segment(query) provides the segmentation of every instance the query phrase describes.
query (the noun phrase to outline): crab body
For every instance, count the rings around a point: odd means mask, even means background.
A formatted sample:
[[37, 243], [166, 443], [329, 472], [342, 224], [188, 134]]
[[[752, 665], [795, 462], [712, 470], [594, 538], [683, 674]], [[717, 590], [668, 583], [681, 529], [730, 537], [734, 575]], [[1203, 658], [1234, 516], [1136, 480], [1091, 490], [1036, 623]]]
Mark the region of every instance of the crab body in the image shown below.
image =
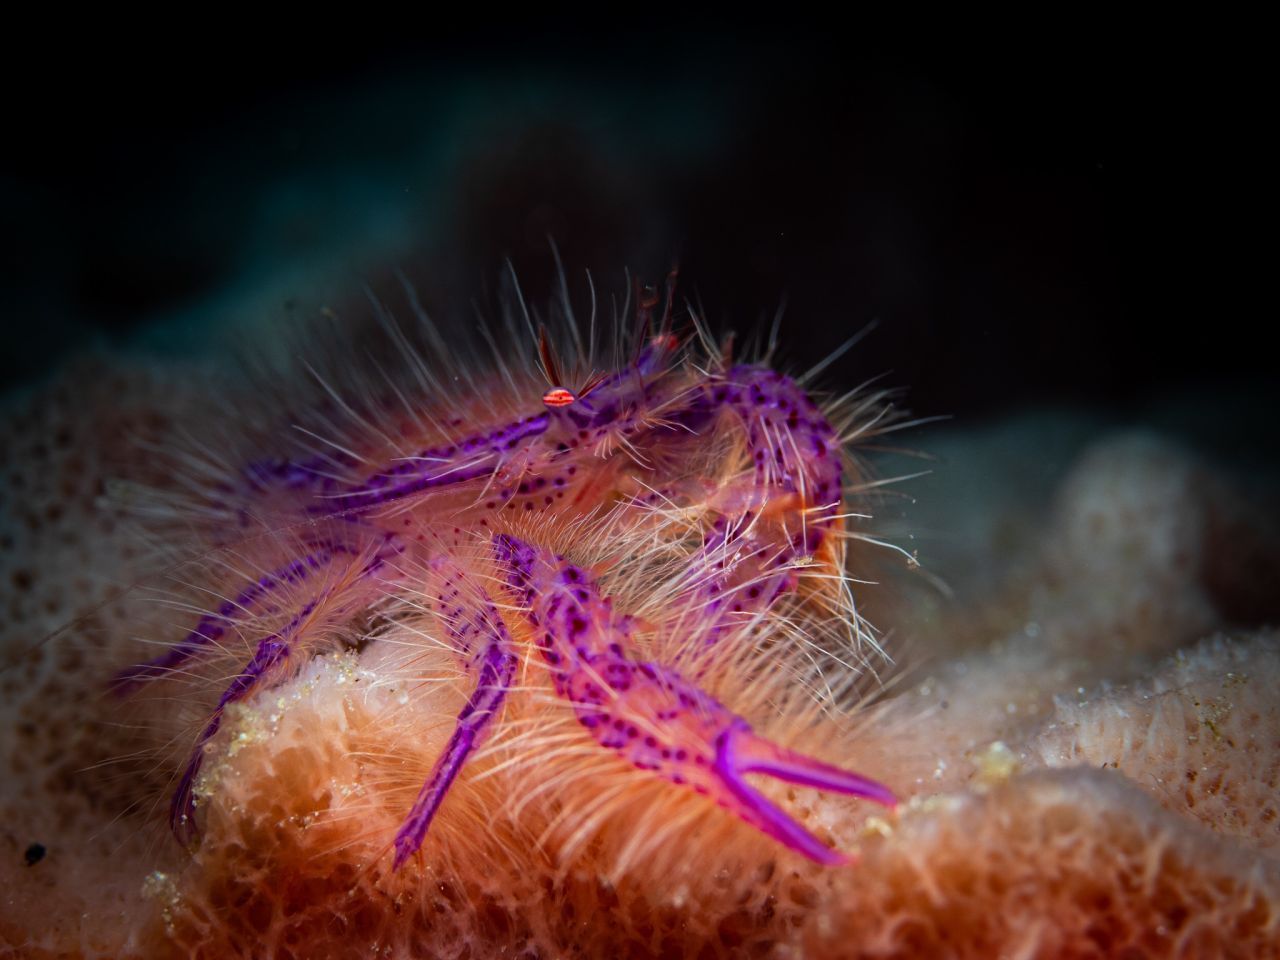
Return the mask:
[[[783, 598], [795, 592], [805, 569], [820, 567], [841, 583], [839, 542], [845, 498], [841, 439], [827, 417], [796, 381], [760, 364], [709, 363], [710, 371], [679, 360], [679, 341], [666, 332], [644, 340], [629, 363], [572, 391], [543, 341], [543, 367], [552, 388], [511, 416], [461, 417], [444, 424], [411, 416], [399, 437], [353, 409], [352, 421], [369, 426], [362, 444], [334, 441], [307, 458], [251, 461], [217, 496], [240, 530], [264, 523], [303, 530], [275, 566], [242, 585], [160, 656], [120, 671], [115, 684], [124, 693], [206, 656], [241, 612], [273, 614], [250, 659], [223, 690], [183, 770], [171, 806], [171, 827], [185, 844], [198, 837], [194, 784], [227, 707], [286, 676], [311, 650], [299, 640], [396, 596], [432, 611], [453, 657], [474, 682], [449, 738], [394, 841], [393, 867], [400, 868], [419, 848], [471, 755], [506, 708], [523, 656], [535, 657], [556, 696], [594, 743], [640, 771], [709, 797], [743, 820], [804, 856], [830, 865], [845, 861], [749, 784], [744, 775], [755, 773], [894, 805], [892, 792], [872, 781], [786, 749], [755, 734], [748, 722], [701, 687], [698, 676], [647, 657], [643, 634], [659, 631], [687, 635], [688, 647], [707, 650], [750, 636]], [[613, 603], [607, 580], [571, 557], [550, 535], [590, 516], [631, 531], [650, 528], [682, 566], [670, 579], [669, 613], [660, 624], [645, 623]]]

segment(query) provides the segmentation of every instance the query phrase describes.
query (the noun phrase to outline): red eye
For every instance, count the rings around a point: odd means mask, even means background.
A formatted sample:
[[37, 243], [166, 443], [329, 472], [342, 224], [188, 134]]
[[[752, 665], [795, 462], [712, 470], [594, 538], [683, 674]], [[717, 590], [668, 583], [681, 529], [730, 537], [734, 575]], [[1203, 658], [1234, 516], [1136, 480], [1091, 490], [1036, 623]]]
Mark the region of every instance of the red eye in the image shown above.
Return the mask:
[[556, 388], [547, 392], [542, 398], [543, 402], [546, 406], [554, 408], [563, 407], [573, 403], [576, 398], [572, 392], [563, 388]]
[[655, 336], [652, 340], [652, 344], [654, 348], [663, 350], [667, 352], [673, 352], [679, 347], [680, 343], [679, 338], [672, 333], [666, 333]]

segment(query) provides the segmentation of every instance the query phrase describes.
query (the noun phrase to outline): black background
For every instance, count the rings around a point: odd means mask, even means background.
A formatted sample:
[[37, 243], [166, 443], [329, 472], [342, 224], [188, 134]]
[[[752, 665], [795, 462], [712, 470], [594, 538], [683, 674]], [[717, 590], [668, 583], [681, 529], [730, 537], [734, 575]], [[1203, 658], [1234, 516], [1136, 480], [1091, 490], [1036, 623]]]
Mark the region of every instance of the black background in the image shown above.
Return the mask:
[[[653, 19], [593, 35], [565, 23], [424, 32], [405, 25], [403, 42], [285, 38], [210, 41], [195, 27], [127, 40], [40, 43], [9, 63], [0, 200], [5, 226], [1, 377], [7, 384], [40, 376], [59, 355], [156, 324], [271, 266], [275, 241], [255, 235], [254, 204], [293, 184], [313, 214], [296, 219], [284, 234], [294, 259], [337, 238], [359, 250], [361, 239], [306, 198], [315, 174], [405, 178], [403, 220], [422, 237], [400, 261], [438, 313], [461, 312], [511, 257], [532, 299], [548, 295], [553, 277], [545, 235], [555, 236], [569, 269], [591, 267], [601, 288], [619, 289], [623, 266], [657, 279], [678, 254], [684, 293], [699, 298], [713, 322], [749, 330], [787, 298], [784, 338], [793, 361], [815, 361], [873, 318], [880, 328], [831, 372], [838, 384], [886, 371], [918, 411], [972, 418], [1045, 403], [1087, 404], [1124, 415], [1178, 391], [1271, 390], [1271, 185], [1266, 62], [1251, 52], [1247, 23], [1218, 37], [1198, 26], [1117, 25], [1076, 12], [1070, 22], [943, 25], [927, 43], [908, 31], [841, 26], [735, 28], [659, 11]], [[414, 149], [446, 139], [454, 161], [437, 171], [413, 173]], [[352, 255], [350, 286], [356, 292], [372, 268]], [[1268, 401], [1259, 400], [1260, 427], [1270, 424]]]

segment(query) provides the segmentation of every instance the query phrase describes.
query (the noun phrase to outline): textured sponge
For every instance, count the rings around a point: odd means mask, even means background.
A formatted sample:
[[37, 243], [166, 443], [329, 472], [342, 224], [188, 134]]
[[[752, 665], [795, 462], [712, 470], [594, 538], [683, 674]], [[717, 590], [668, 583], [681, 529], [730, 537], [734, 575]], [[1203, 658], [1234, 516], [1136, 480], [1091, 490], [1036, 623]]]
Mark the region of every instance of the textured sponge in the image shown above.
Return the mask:
[[[10, 406], [0, 425], [1, 577], [0, 954], [28, 957], [1127, 957], [1280, 957], [1280, 871], [1276, 792], [1280, 774], [1280, 637], [1230, 623], [1259, 598], [1280, 554], [1226, 476], [1158, 439], [1118, 437], [1088, 451], [1058, 494], [1055, 518], [1024, 539], [1045, 545], [1003, 581], [941, 610], [935, 659], [887, 690], [857, 723], [831, 716], [792, 734], [800, 747], [877, 774], [906, 799], [898, 815], [869, 819], [866, 806], [797, 788], [776, 793], [817, 834], [861, 855], [849, 868], [821, 868], [778, 847], [696, 797], [670, 801], [671, 792], [617, 780], [604, 767], [502, 763], [527, 734], [549, 741], [569, 729], [537, 706], [515, 709], [509, 727], [479, 754], [414, 864], [393, 874], [388, 853], [397, 826], [447, 736], [462, 695], [455, 668], [383, 631], [373, 643], [312, 658], [295, 677], [232, 708], [200, 780], [202, 838], [187, 852], [165, 828], [170, 782], [209, 696], [177, 676], [129, 704], [104, 694], [105, 681], [146, 642], [173, 638], [200, 599], [178, 583], [152, 590], [167, 554], [129, 529], [133, 483], [181, 497], [152, 454], [188, 435], [217, 435], [209, 381], [102, 362], [79, 367]], [[1248, 564], [1228, 547], [1251, 529]]]

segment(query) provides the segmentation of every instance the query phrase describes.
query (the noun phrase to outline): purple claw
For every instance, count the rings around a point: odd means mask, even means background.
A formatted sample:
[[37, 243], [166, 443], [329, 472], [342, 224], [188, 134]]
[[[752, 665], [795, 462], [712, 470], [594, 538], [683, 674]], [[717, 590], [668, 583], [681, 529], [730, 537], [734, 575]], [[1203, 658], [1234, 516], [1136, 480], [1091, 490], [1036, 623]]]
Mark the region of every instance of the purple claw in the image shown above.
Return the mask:
[[585, 570], [508, 535], [495, 537], [495, 552], [538, 628], [537, 641], [558, 693], [573, 704], [579, 721], [601, 745], [618, 753], [637, 767], [708, 796], [746, 822], [806, 857], [829, 866], [849, 862], [845, 854], [832, 850], [747, 782], [746, 774], [762, 774], [806, 786], [861, 797], [893, 808], [897, 802], [892, 792], [879, 783], [782, 747], [754, 733], [749, 724], [691, 681], [668, 667], [627, 657], [626, 651], [631, 645], [631, 619], [617, 612]]
[[874, 781], [789, 750], [756, 735], [745, 721], [737, 718], [717, 741], [714, 768], [721, 782], [734, 799], [733, 807], [738, 815], [768, 835], [809, 858], [824, 865], [838, 865], [850, 862], [850, 857], [828, 847], [783, 810], [746, 782], [744, 774], [761, 773], [788, 782], [864, 798], [891, 808], [897, 807], [897, 799], [887, 787]]

